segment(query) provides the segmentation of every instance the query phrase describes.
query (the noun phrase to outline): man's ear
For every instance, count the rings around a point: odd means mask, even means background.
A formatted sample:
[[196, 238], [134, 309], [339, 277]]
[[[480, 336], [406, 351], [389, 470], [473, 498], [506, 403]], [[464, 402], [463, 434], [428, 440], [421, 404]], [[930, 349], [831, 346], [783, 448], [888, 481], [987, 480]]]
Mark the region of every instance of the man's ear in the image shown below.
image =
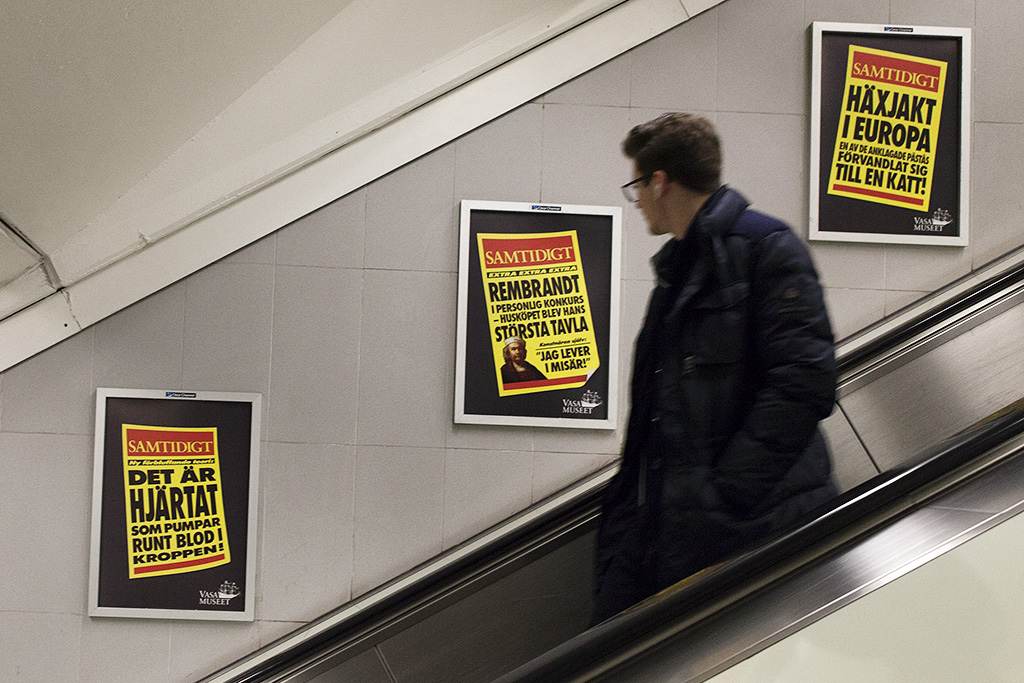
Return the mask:
[[656, 194], [660, 194], [662, 190], [663, 185], [667, 180], [667, 174], [662, 170], [657, 170], [652, 175], [652, 185]]

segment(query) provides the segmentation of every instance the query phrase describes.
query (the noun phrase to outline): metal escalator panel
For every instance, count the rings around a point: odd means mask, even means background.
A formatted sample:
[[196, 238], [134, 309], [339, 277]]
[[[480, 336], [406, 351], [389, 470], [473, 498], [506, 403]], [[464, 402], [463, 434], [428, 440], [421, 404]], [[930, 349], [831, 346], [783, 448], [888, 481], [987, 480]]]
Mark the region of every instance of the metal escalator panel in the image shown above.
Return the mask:
[[591, 563], [598, 498], [616, 469], [610, 466], [396, 579], [201, 680], [205, 683], [317, 683], [414, 681], [418, 683], [488, 681], [584, 630], [590, 619]]
[[839, 399], [841, 410], [856, 427], [859, 438], [881, 472], [903, 465], [920, 451], [957, 432], [1020, 397], [1024, 379], [1024, 305], [1016, 305], [981, 323], [966, 333], [953, 338]]
[[[429, 683], [472, 683], [492, 680], [517, 665], [538, 656], [585, 630], [590, 622], [592, 573], [589, 559], [593, 553], [593, 534], [586, 534], [563, 545], [521, 568], [393, 636], [379, 645], [378, 650], [396, 680]], [[326, 677], [313, 683], [327, 683], [335, 679]]]
[[[1024, 413], [1018, 410], [950, 445], [943, 445], [931, 458], [913, 468], [848, 493], [835, 509], [793, 535], [815, 524], [810, 541], [789, 536], [721, 568], [675, 593], [582, 634], [587, 615], [593, 518], [584, 513], [562, 538], [572, 537], [507, 575], [436, 608], [410, 609], [406, 619], [311, 656], [281, 675], [249, 679], [333, 683], [349, 681], [518, 681], [590, 680], [605, 671], [615, 681], [636, 666], [641, 680], [702, 680], [748, 653], [797, 628], [881, 580], [925, 560], [939, 547], [1007, 509], [1019, 492], [1009, 485], [1024, 481], [1024, 458], [1007, 460], [1021, 449]], [[895, 517], [933, 495], [926, 488], [947, 489], [951, 478], [977, 478], [974, 473], [1007, 461], [989, 480], [987, 503], [957, 491], [881, 531], [865, 535], [877, 522], [865, 516], [878, 508]], [[649, 668], [662, 660], [650, 654], [677, 653], [671, 670], [703, 666], [690, 678], [649, 678]], [[598, 662], [611, 656], [597, 671], [569, 675], [559, 667]], [[540, 669], [506, 673], [554, 644], [554, 649], [534, 660]], [[849, 549], [840, 560], [816, 560], [829, 549]], [[1015, 433], [1018, 444], [996, 446]], [[556, 659], [555, 671], [546, 668], [544, 657]], [[578, 639], [586, 640], [583, 652], [578, 651]], [[771, 594], [760, 590], [771, 583]], [[684, 649], [669, 647], [681, 641]]]
[[585, 630], [590, 618], [590, 563], [578, 561], [593, 554], [593, 534], [585, 534], [519, 569], [377, 642], [373, 647], [339, 662], [328, 660], [320, 667], [311, 667], [286, 679], [323, 683], [415, 681], [423, 683], [466, 683], [491, 680]]
[[[981, 593], [975, 585], [959, 586], [959, 594], [926, 603], [914, 601], [900, 591], [910, 590], [912, 595], [934, 595], [942, 583], [929, 587], [927, 581], [942, 581], [943, 566], [962, 564], [962, 559], [945, 560], [947, 553], [962, 557], [976, 547], [993, 545], [987, 534], [1014, 534], [1024, 525], [1024, 437], [1018, 436], [989, 453], [992, 462], [985, 469], [875, 532], [849, 541], [833, 553], [755, 591], [647, 648], [635, 644], [618, 662], [543, 678], [549, 682], [588, 680], [627, 683], [643, 681], [671, 681], [677, 683], [771, 681], [854, 680], [907, 681], [1019, 680], [1019, 676], [989, 677], [980, 673], [995, 665], [1014, 666], [1019, 674], [1023, 662], [1018, 651], [1004, 649], [996, 656], [986, 658], [985, 667], [970, 669], [977, 651], [962, 653], [963, 640], [949, 643], [949, 653], [957, 653], [956, 666], [946, 666], [941, 677], [924, 674], [943, 658], [940, 650], [931, 649], [927, 666], [921, 666], [921, 652], [899, 652], [900, 642], [921, 644], [920, 633], [910, 633], [923, 613], [961, 619], [939, 633], [968, 633], [979, 628], [1001, 608], [1001, 596]], [[1014, 568], [1012, 581], [1004, 584], [1010, 605], [1024, 603], [1017, 557], [1002, 559]], [[871, 665], [881, 662], [905, 675], [894, 675], [892, 670], [873, 678]], [[522, 672], [499, 680], [503, 682], [537, 680]], [[989, 612], [977, 615], [982, 622], [968, 619], [965, 607]], [[843, 639], [854, 627], [861, 630], [860, 638]], [[819, 668], [825, 661], [839, 669]], [[994, 644], [981, 642], [982, 653]], [[1019, 535], [1009, 549], [1020, 547]]]
[[919, 453], [1016, 398], [1024, 378], [1024, 345], [1017, 342], [1024, 334], [1024, 249], [1019, 249], [849, 339], [836, 346], [840, 374], [836, 412], [822, 424], [833, 451], [837, 483], [844, 490], [892, 469], [914, 463]]
[[826, 671], [829, 683], [927, 681], [931, 683], [961, 683], [965, 681], [1024, 681], [1024, 661], [1019, 648], [1024, 639], [1024, 627], [1019, 616], [1024, 610], [1024, 592], [1020, 580], [1020, 558], [1024, 556], [1024, 515], [1017, 515], [940, 557], [783, 640], [710, 679], [711, 683], [764, 682], [808, 683], [821, 681]]

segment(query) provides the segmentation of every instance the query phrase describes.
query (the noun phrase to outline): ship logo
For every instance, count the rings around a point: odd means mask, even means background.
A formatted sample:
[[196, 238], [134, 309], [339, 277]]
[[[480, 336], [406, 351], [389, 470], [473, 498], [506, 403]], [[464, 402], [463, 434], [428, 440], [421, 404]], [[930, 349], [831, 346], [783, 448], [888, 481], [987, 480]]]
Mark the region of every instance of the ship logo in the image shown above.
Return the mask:
[[952, 220], [951, 214], [947, 209], [937, 208], [932, 217], [932, 224], [941, 227], [949, 224]]
[[602, 404], [603, 402], [599, 394], [593, 391], [586, 391], [581, 398], [581, 406], [588, 408], [594, 408]]
[[218, 596], [221, 598], [230, 599], [239, 595], [241, 592], [236, 583], [228, 581], [224, 581], [218, 589]]

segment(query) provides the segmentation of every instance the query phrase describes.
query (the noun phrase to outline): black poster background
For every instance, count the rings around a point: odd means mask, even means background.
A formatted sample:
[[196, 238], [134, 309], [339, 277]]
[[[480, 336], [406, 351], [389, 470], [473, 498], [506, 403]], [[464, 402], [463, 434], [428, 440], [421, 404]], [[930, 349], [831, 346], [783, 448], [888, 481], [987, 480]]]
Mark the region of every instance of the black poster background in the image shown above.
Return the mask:
[[[818, 188], [818, 231], [926, 237], [959, 237], [962, 220], [960, 202], [961, 167], [961, 58], [962, 42], [960, 36], [932, 36], [916, 34], [840, 33], [824, 31], [821, 38], [821, 71]], [[856, 45], [947, 62], [945, 89], [937, 141], [931, 201], [927, 212], [828, 194], [829, 178], [845, 91], [849, 45]], [[914, 217], [929, 218], [937, 208], [947, 209], [954, 219], [939, 231], [914, 231]]]
[[[247, 592], [256, 588], [246, 585], [252, 410], [253, 404], [248, 402], [112, 397], [107, 397], [104, 440], [98, 607], [137, 609], [170, 609], [224, 612], [244, 612]], [[228, 564], [186, 573], [130, 579], [128, 575], [128, 556], [122, 444], [122, 424], [170, 427], [217, 427], [218, 445], [225, 522], [230, 546], [231, 560]], [[226, 605], [199, 605], [199, 590], [215, 592], [225, 580], [235, 583], [242, 592]]]
[[[465, 365], [464, 410], [465, 414], [608, 420], [609, 354], [613, 220], [611, 215], [569, 214], [472, 209], [470, 215]], [[561, 232], [576, 230], [600, 363], [599, 367], [583, 387], [499, 397], [479, 256], [477, 235], [481, 233], [530, 234]], [[585, 391], [597, 391], [603, 402], [589, 414], [562, 413], [563, 399], [578, 401]], [[537, 358], [535, 343], [528, 346], [528, 360]]]

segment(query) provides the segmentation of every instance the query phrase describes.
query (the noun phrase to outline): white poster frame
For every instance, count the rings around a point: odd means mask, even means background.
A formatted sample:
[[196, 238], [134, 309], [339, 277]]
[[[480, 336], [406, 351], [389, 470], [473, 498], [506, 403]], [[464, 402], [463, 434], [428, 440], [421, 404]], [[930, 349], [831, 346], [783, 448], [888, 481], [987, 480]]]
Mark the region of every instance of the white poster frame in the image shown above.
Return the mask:
[[[619, 324], [622, 212], [621, 207], [565, 204], [548, 204], [478, 200], [462, 200], [460, 208], [459, 268], [455, 382], [454, 393], [454, 423], [466, 424], [613, 430], [617, 427], [619, 370]], [[522, 415], [493, 413], [477, 413], [466, 410], [466, 354], [470, 269], [479, 267], [479, 263], [471, 263], [471, 253], [476, 251], [471, 243], [473, 214], [478, 211], [510, 212], [520, 214], [526, 219], [530, 216], [543, 216], [547, 222], [555, 216], [569, 228], [572, 216], [591, 216], [606, 217], [609, 222], [610, 251], [607, 256], [608, 272], [601, 275], [608, 279], [607, 358], [601, 361], [607, 368], [607, 395], [602, 398], [607, 407], [607, 418], [593, 419], [575, 417]]]
[[[809, 241], [822, 241], [924, 245], [962, 247], [969, 245], [970, 196], [972, 56], [971, 28], [956, 27], [912, 26], [814, 21], [811, 27], [812, 36], [809, 195]], [[958, 210], [953, 218], [958, 224], [958, 234], [951, 236], [889, 232], [847, 231], [822, 229], [820, 214], [823, 189], [820, 182], [822, 122], [822, 82], [823, 38], [825, 34], [863, 34], [904, 38], [911, 37], [944, 37], [959, 40], [959, 56], [960, 108], [956, 113], [960, 143], [958, 163], [959, 169]], [[923, 220], [939, 220], [928, 215]], [[832, 150], [824, 150], [828, 155]]]
[[[102, 388], [96, 389], [96, 427], [95, 431], [88, 600], [88, 613], [90, 617], [111, 617], [192, 620], [251, 621], [255, 620], [256, 576], [258, 540], [259, 460], [261, 437], [261, 414], [262, 395], [258, 393]], [[145, 399], [155, 401], [179, 402], [183, 401], [226, 402], [250, 405], [247, 496], [247, 524], [244, 535], [246, 542], [244, 606], [243, 610], [186, 609], [155, 607], [119, 607], [100, 604], [100, 571], [103, 521], [104, 477], [108, 463], [105, 458], [106, 442], [107, 402], [112, 398]]]

